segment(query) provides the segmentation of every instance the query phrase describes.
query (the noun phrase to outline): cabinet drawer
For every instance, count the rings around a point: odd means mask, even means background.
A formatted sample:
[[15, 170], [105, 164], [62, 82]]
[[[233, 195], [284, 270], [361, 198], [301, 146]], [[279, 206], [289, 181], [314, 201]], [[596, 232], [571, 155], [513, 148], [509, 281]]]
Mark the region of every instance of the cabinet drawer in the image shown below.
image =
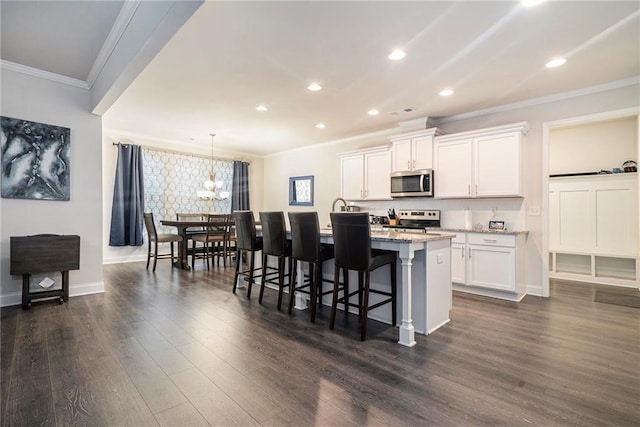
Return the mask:
[[516, 235], [502, 235], [494, 233], [469, 233], [467, 243], [471, 244], [488, 245], [494, 246], [515, 247], [516, 245]]
[[452, 240], [452, 243], [466, 244], [466, 233], [464, 232], [457, 232], [443, 231], [442, 234], [452, 235], [455, 236]]

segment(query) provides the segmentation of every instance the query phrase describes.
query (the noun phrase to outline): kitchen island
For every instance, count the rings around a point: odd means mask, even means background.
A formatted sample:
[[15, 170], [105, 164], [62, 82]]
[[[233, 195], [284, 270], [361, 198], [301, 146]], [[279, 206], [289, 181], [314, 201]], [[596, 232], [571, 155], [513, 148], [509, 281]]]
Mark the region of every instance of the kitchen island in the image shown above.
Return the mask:
[[[429, 334], [450, 321], [449, 314], [452, 304], [451, 255], [451, 235], [430, 233], [413, 233], [390, 231], [372, 231], [372, 248], [390, 250], [398, 252], [398, 286], [397, 292], [398, 312], [402, 314], [399, 326], [399, 344], [410, 347], [416, 344], [414, 333]], [[382, 268], [373, 272], [371, 276], [371, 287], [387, 291], [390, 286], [387, 268]], [[369, 318], [391, 324], [391, 310], [380, 309], [369, 312]], [[331, 229], [321, 229], [321, 243], [333, 244]], [[333, 278], [334, 263], [330, 260], [324, 264], [323, 277]], [[308, 305], [304, 295], [297, 293], [295, 299], [297, 309], [304, 309]], [[351, 271], [350, 283], [357, 283], [357, 274]], [[326, 295], [322, 304], [331, 305], [331, 295]], [[378, 302], [374, 299], [380, 296], [371, 294], [371, 304]], [[298, 278], [302, 277], [299, 271]]]

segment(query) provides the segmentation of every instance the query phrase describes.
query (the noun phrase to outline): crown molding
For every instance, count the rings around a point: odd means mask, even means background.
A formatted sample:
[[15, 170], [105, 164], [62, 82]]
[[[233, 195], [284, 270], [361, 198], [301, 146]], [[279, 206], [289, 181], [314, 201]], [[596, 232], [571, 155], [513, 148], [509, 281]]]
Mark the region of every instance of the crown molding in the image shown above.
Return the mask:
[[504, 112], [535, 106], [593, 94], [640, 84], [640, 76], [636, 76], [630, 78], [588, 87], [566, 92], [530, 99], [523, 101], [460, 114], [444, 117], [439, 119], [435, 119], [437, 125], [489, 115]]
[[141, 0], [135, 1], [125, 1], [113, 25], [100, 51], [97, 56], [87, 77], [87, 84], [90, 89], [95, 82], [98, 76], [102, 71], [106, 63], [112, 54], [116, 46], [129, 24], [141, 2]]
[[90, 88], [85, 81], [54, 73], [23, 65], [4, 60], [0, 60], [0, 68], [44, 79], [88, 90]]

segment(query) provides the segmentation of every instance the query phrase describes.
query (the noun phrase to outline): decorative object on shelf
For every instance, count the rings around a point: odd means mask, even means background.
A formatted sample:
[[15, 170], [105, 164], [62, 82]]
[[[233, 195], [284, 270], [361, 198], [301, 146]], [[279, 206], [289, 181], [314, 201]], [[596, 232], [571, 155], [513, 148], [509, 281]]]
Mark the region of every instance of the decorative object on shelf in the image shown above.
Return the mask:
[[215, 134], [211, 132], [211, 160], [209, 178], [204, 183], [204, 190], [198, 190], [197, 193], [198, 198], [204, 200], [223, 200], [229, 197], [229, 191], [220, 191], [223, 186], [223, 182], [215, 180], [214, 165], [213, 146]]
[[504, 221], [490, 221], [489, 224], [489, 229], [496, 230], [505, 230], [505, 225]]
[[58, 126], [1, 116], [0, 121], [1, 125], [2, 179], [2, 198], [9, 198], [66, 201], [70, 201], [70, 129]]
[[636, 162], [632, 160], [627, 160], [629, 161], [625, 161], [622, 165], [622, 169], [625, 171], [623, 172], [637, 172], [637, 164]]
[[314, 176], [312, 175], [307, 176], [289, 177], [289, 206], [313, 206], [314, 186]]

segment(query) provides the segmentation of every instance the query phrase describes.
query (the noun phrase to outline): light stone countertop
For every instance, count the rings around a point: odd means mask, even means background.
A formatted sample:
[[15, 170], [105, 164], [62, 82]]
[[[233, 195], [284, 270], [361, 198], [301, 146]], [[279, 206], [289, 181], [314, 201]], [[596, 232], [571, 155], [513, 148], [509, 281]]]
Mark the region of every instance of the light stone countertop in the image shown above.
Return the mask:
[[498, 230], [485, 228], [480, 230], [472, 229], [449, 227], [427, 227], [427, 230], [437, 232], [468, 232], [479, 233], [496, 234], [513, 235], [524, 234], [528, 234], [529, 232], [525, 230]]
[[[429, 233], [418, 233], [401, 232], [381, 230], [372, 230], [371, 235], [372, 241], [410, 242], [415, 243], [442, 240], [450, 240], [455, 236], [444, 234], [427, 232]], [[321, 236], [332, 236], [332, 232], [330, 228], [321, 228], [320, 232]]]

